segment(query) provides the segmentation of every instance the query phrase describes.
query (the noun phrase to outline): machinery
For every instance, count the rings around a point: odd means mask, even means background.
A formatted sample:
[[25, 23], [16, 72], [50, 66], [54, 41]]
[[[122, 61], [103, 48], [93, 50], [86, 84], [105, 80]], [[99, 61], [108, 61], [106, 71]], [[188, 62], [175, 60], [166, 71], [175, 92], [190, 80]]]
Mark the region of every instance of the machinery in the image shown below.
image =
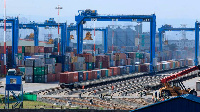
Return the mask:
[[98, 15], [97, 10], [85, 9], [87, 10], [78, 10], [81, 11], [81, 15], [86, 16], [97, 16]]
[[51, 23], [55, 24], [57, 22], [53, 19], [55, 18], [49, 18], [49, 20], [45, 20], [44, 24], [45, 23], [46, 24]]
[[34, 33], [30, 33], [30, 35], [27, 35], [25, 39], [32, 40], [34, 40]]
[[73, 35], [70, 35], [70, 40], [75, 38], [74, 37]]
[[54, 40], [51, 38], [48, 39], [48, 44], [53, 44]]
[[193, 89], [187, 88], [189, 89], [186, 89], [181, 80], [172, 81], [178, 78], [196, 70], [200, 70], [200, 65], [196, 66], [195, 66], [185, 70], [179, 72], [170, 76], [166, 77], [162, 79], [161, 78], [161, 83], [165, 86], [159, 89], [161, 98], [163, 96], [178, 96], [184, 94], [192, 94], [196, 96], [197, 96], [197, 92]]
[[93, 40], [91, 36], [92, 35], [89, 31], [88, 33], [87, 31], [86, 36], [83, 40]]
[[[23, 108], [23, 91], [22, 76], [19, 74], [16, 73], [18, 72], [14, 69], [9, 69], [7, 73], [6, 80], [5, 95], [5, 108], [8, 109], [11, 107], [10, 105], [12, 105], [12, 109], [13, 108]], [[10, 100], [11, 98], [9, 97], [12, 97], [16, 100]]]

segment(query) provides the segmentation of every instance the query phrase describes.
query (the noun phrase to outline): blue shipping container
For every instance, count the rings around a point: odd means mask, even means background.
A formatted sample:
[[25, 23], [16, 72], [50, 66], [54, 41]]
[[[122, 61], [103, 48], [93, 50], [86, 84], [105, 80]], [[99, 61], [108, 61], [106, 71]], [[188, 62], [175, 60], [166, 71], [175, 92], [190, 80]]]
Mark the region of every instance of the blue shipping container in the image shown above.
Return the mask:
[[101, 77], [101, 71], [99, 69], [97, 72], [97, 79], [100, 79]]

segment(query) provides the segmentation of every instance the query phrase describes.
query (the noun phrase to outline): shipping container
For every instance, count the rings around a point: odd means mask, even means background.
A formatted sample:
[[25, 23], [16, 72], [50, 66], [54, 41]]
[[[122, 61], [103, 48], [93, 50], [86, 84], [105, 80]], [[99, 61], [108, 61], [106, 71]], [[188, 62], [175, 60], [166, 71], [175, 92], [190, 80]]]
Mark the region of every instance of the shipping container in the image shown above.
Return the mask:
[[34, 78], [34, 83], [45, 83], [45, 75], [35, 75]]
[[33, 67], [34, 66], [34, 62], [35, 58], [27, 58], [25, 61], [25, 66], [28, 67]]
[[33, 67], [25, 67], [25, 75], [33, 75]]
[[83, 80], [83, 71], [75, 71], [78, 72], [78, 82], [84, 81]]
[[25, 75], [25, 83], [33, 83], [33, 76], [31, 75]]

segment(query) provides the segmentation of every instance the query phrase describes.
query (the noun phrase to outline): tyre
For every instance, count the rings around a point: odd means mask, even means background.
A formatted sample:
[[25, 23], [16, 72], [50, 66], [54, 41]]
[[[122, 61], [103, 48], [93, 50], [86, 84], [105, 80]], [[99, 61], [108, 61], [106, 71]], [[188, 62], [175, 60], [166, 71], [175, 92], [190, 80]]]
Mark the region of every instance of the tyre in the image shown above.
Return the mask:
[[196, 96], [197, 96], [197, 92], [194, 90], [192, 90], [188, 93], [193, 95]]

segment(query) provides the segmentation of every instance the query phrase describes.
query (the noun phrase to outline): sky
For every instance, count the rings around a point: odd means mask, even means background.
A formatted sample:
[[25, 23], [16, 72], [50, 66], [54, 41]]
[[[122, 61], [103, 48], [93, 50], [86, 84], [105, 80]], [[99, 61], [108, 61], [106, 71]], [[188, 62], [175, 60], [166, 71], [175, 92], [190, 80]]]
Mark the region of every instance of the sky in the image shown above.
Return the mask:
[[[55, 18], [55, 20], [58, 20], [57, 11], [55, 8], [58, 4], [64, 8], [60, 12], [60, 22], [75, 23], [75, 17], [78, 13], [78, 10], [91, 9], [97, 10], [99, 14], [124, 14], [147, 15], [155, 13], [157, 20], [157, 28], [165, 24], [170, 24], [175, 27], [180, 27], [180, 24], [187, 24], [187, 27], [194, 27], [195, 21], [198, 20], [200, 21], [199, 8], [200, 0], [122, 0], [67, 0], [6, 0], [7, 11], [6, 9], [7, 16], [11, 16], [16, 17], [14, 16], [24, 17], [31, 21], [42, 22], [47, 19], [51, 17]], [[4, 0], [0, 0], [0, 17], [4, 18], [3, 17], [4, 9], [3, 11], [4, 4]], [[144, 31], [149, 31], [148, 24], [144, 29]], [[87, 27], [93, 25], [92, 23], [88, 23]], [[97, 26], [102, 25], [100, 22]], [[115, 24], [122, 24], [120, 23], [112, 23]], [[112, 24], [111, 22], [107, 24]], [[131, 24], [133, 23], [128, 23]]]

